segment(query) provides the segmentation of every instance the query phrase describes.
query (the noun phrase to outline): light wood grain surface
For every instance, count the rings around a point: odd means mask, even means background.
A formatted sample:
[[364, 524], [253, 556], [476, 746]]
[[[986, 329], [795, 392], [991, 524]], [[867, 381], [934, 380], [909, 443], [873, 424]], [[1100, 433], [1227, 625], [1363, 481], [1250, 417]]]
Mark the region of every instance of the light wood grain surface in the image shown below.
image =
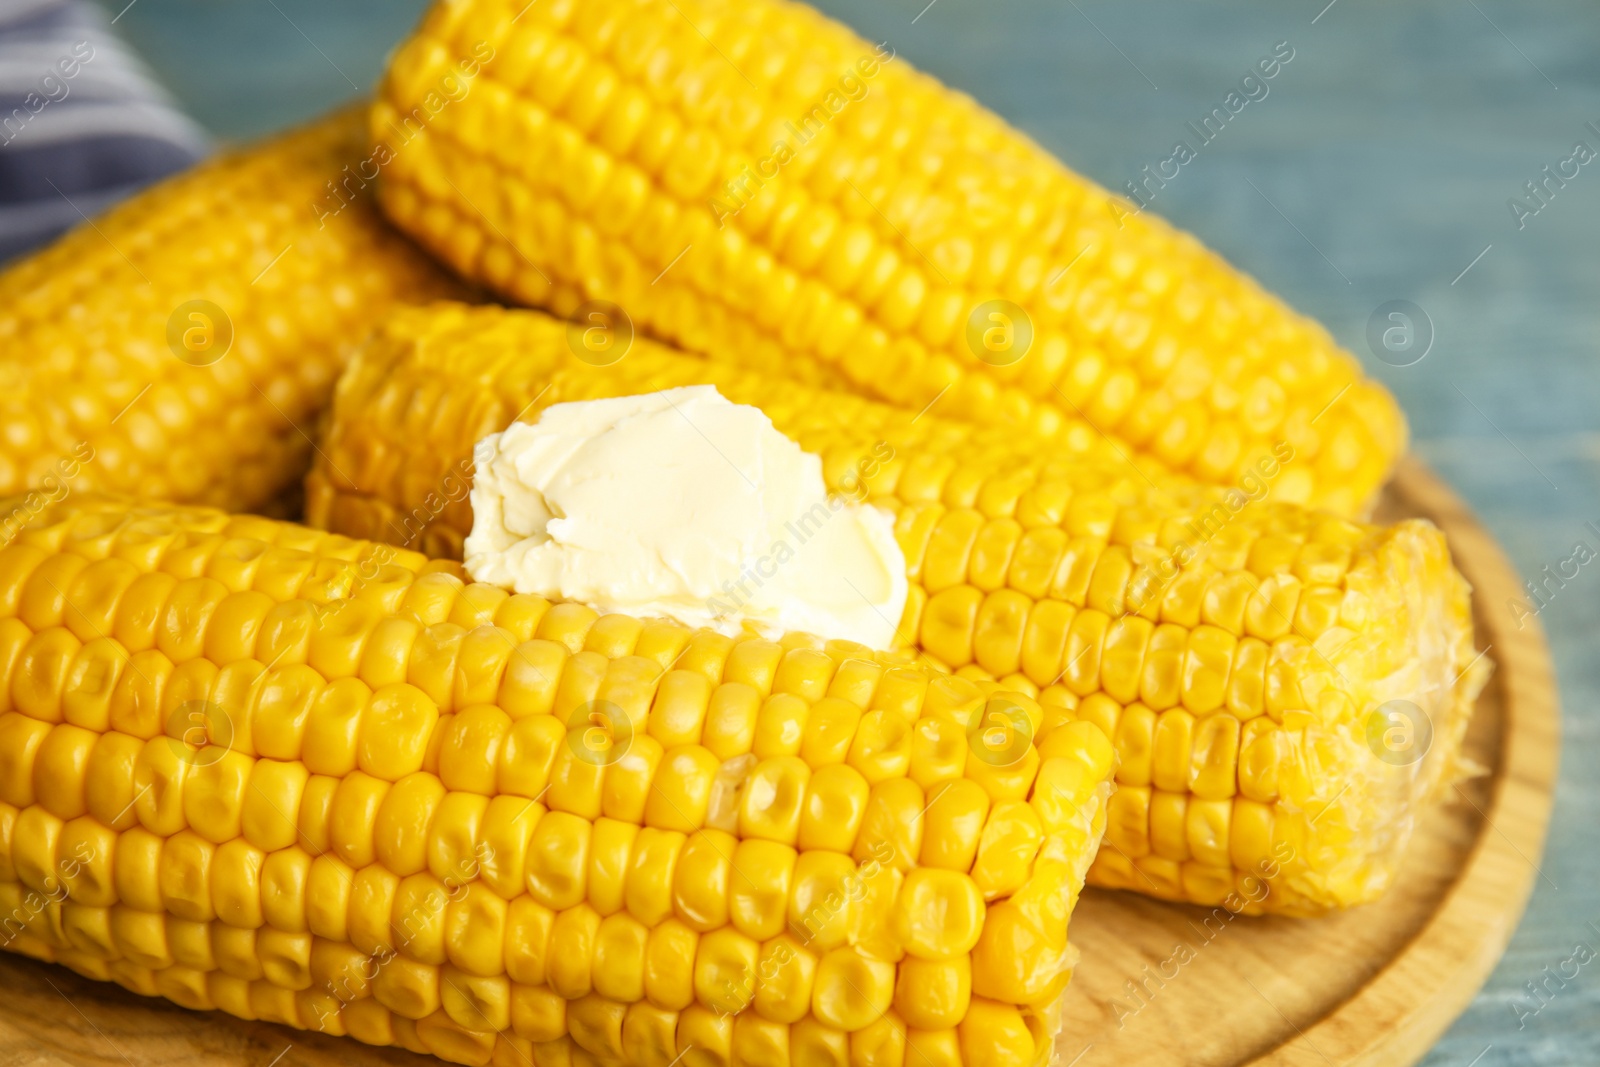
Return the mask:
[[[1066, 997], [1057, 1051], [1071, 1067], [1407, 1067], [1420, 1057], [1471, 999], [1505, 947], [1531, 889], [1550, 811], [1558, 748], [1555, 700], [1546, 645], [1537, 627], [1518, 631], [1488, 607], [1518, 585], [1495, 543], [1453, 494], [1423, 466], [1409, 461], [1384, 499], [1382, 519], [1425, 515], [1446, 530], [1459, 565], [1479, 594], [1478, 638], [1498, 667], [1476, 710], [1467, 753], [1489, 772], [1457, 786], [1446, 804], [1429, 813], [1392, 892], [1376, 904], [1325, 919], [1241, 918], [1206, 925], [1211, 911], [1112, 892], [1089, 891], [1073, 920], [1073, 939], [1083, 953]], [[195, 1013], [84, 979], [62, 968], [13, 957], [0, 957], [0, 1063], [113, 1067], [190, 1061], [289, 1067], [422, 1063], [421, 1057], [212, 1013]], [[1170, 980], [1149, 980], [1150, 969], [1181, 955], [1184, 961]], [[1144, 984], [1137, 998], [1128, 983]]]

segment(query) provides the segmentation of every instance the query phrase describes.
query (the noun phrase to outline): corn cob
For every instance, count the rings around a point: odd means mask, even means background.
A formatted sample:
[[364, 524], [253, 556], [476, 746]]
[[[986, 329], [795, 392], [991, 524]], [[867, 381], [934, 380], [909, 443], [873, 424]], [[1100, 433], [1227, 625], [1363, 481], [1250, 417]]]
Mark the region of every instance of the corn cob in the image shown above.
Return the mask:
[[[641, 329], [687, 350], [815, 384], [838, 385], [918, 411], [938, 398], [942, 414], [1053, 434], [1087, 420], [1138, 453], [1209, 483], [1232, 485], [1275, 440], [1289, 440], [1310, 476], [1300, 502], [1354, 516], [1371, 502], [1405, 443], [1404, 419], [1393, 401], [1320, 326], [1295, 314], [1191, 238], [1073, 173], [995, 116], [808, 8], [784, 0], [552, 1], [528, 8], [519, 0], [441, 0], [394, 58], [372, 113], [374, 137], [407, 145], [379, 186], [388, 216], [453, 267], [510, 299], [572, 316], [590, 300], [618, 304]], [[434, 115], [434, 88], [459, 58], [492, 55], [468, 95]]]
[[464, 292], [381, 220], [367, 191], [343, 208], [328, 189], [369, 154], [361, 108], [353, 108], [162, 182], [0, 275], [0, 496], [38, 489], [34, 509], [72, 489], [100, 488], [249, 509], [264, 505], [301, 479], [313, 448], [303, 431], [326, 402], [345, 354], [380, 314], [396, 301], [437, 298]]
[[80, 495], [44, 510], [0, 554], [0, 942], [138, 992], [473, 1063], [773, 1064], [1040, 1065], [1054, 1030], [1051, 1006], [1070, 973], [1067, 918], [1103, 828], [1113, 749], [1098, 731], [993, 685], [924, 672], [855, 646], [791, 635], [780, 643], [634, 619], [462, 582], [457, 565], [266, 519]]
[[[311, 524], [458, 558], [473, 517], [467, 497], [473, 442], [551, 404], [712, 381], [730, 400], [762, 407], [780, 430], [821, 456], [829, 488], [892, 509], [912, 588], [900, 636], [947, 669], [1000, 683], [1101, 726], [1121, 758], [1107, 839], [1090, 881], [1214, 906], [1234, 893], [1257, 898], [1264, 866], [1271, 891], [1248, 910], [1310, 913], [1372, 900], [1389, 884], [1417, 813], [1450, 776], [1483, 670], [1475, 661], [1467, 590], [1437, 529], [1419, 520], [1380, 529], [1282, 504], [1253, 501], [1272, 466], [1227, 495], [1172, 477], [1148, 481], [1117, 462], [1062, 462], [1015, 433], [950, 422], [682, 356], [640, 339], [619, 361], [603, 366], [568, 349], [573, 327], [534, 312], [443, 305], [405, 310], [383, 323], [340, 380], [320, 458], [307, 482]], [[1367, 735], [1377, 713], [1403, 713], [1431, 732], [1431, 747], [1391, 753]], [[1280, 483], [1296, 477], [1299, 456], [1267, 453]]]

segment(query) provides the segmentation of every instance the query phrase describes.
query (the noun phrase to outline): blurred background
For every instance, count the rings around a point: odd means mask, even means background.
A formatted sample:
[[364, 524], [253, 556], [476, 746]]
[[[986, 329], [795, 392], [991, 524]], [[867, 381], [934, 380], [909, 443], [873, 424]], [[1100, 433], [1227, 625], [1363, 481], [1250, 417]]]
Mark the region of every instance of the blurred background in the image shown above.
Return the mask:
[[[1569, 557], [1578, 541], [1600, 550], [1600, 209], [1600, 159], [1533, 199], [1525, 188], [1573, 156], [1575, 141], [1600, 149], [1600, 9], [1582, 0], [1521, 5], [1502, 0], [1292, 0], [1288, 3], [1074, 0], [821, 0], [819, 6], [999, 112], [1080, 171], [1117, 190], [1170, 155], [1177, 139], [1198, 143], [1190, 129], [1282, 41], [1294, 57], [1150, 204], [1325, 325], [1402, 399], [1412, 422], [1415, 452], [1443, 473], [1491, 528], [1526, 578]], [[1576, 943], [1598, 944], [1588, 919], [1600, 920], [1600, 850], [1596, 845], [1600, 750], [1600, 568], [1586, 568], [1543, 610], [1563, 693], [1563, 769], [1552, 833], [1530, 908], [1505, 958], [1475, 1003], [1424, 1062], [1433, 1067], [1600, 1063], [1600, 970], [1586, 969], [1520, 1029], [1513, 1004], [1526, 1003], [1529, 983], [1570, 956]], [[426, 4], [420, 0], [113, 0], [101, 6], [172, 97], [219, 145], [276, 129], [364, 92]]]

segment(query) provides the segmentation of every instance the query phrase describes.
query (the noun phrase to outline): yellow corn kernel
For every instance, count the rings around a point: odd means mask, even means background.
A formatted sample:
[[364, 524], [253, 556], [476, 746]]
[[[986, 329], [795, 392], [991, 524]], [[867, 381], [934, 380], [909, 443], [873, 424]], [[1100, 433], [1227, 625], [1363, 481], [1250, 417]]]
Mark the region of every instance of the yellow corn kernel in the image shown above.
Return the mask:
[[[701, 734], [701, 741], [717, 760], [732, 760], [748, 752], [755, 744], [755, 724], [760, 713], [760, 695], [757, 690], [736, 681], [719, 686], [707, 705], [706, 722]], [[734, 645], [735, 652], [743, 645]]]
[[971, 876], [986, 900], [993, 900], [1020, 888], [1028, 879], [1033, 861], [1043, 841], [1043, 833], [1038, 815], [1028, 804], [1017, 801], [1006, 801], [993, 805], [979, 842]]
[[63, 723], [49, 729], [38, 749], [33, 762], [33, 793], [44, 808], [61, 819], [72, 819], [86, 812], [86, 772], [98, 736], [89, 730]]
[[370, 702], [361, 714], [356, 747], [357, 766], [364, 772], [387, 781], [394, 781], [421, 769], [430, 736], [439, 718], [439, 707], [421, 690], [411, 685], [399, 684], [374, 691]]
[[963, 1061], [957, 1029], [953, 1028], [923, 1030], [912, 1028], [907, 1030], [907, 1063], [926, 1064], [932, 1067], [958, 1067]]
[[[675, 748], [699, 743], [714, 685], [703, 673], [687, 670], [672, 670], [662, 676], [649, 716], [648, 733], [666, 748]], [[725, 686], [716, 689], [723, 700], [736, 700], [748, 692], [743, 686], [736, 688]]]
[[847, 856], [828, 851], [807, 850], [800, 853], [795, 868], [788, 910], [789, 929], [803, 944], [817, 952], [823, 952], [844, 943], [853, 924], [858, 892], [855, 887], [857, 867]]
[[942, 782], [962, 778], [966, 766], [970, 744], [964, 727], [959, 723], [947, 719], [923, 718], [914, 723], [911, 744], [910, 778], [927, 791]]
[[756, 1067], [786, 1067], [790, 1064], [789, 1027], [763, 1018], [753, 1012], [746, 1012], [734, 1017], [731, 1041], [731, 1054], [735, 1062]]
[[238, 928], [221, 924], [209, 924], [209, 934], [212, 953], [217, 967], [230, 976], [250, 983], [263, 979], [262, 958], [257, 951], [257, 933], [255, 929]]
[[[84, 816], [65, 822], [57, 840], [57, 863], [56, 876], [74, 901], [92, 907], [108, 907], [117, 902], [114, 863], [117, 835], [91, 817]], [[0, 828], [0, 839], [9, 836]], [[5, 851], [11, 851], [7, 846], [0, 845]]]
[[594, 989], [600, 995], [623, 1004], [630, 1004], [644, 998], [644, 971], [649, 929], [628, 913], [618, 913], [606, 917], [602, 922], [596, 936], [594, 971]]
[[645, 806], [644, 817], [647, 826], [691, 833], [704, 826], [713, 784], [720, 762], [710, 751], [696, 744], [671, 750], [665, 754]]
[[110, 908], [110, 925], [112, 938], [120, 955], [138, 965], [158, 970], [171, 966], [173, 961], [167, 945], [165, 916], [135, 909], [126, 905], [118, 905]]
[[731, 1054], [733, 1017], [716, 1013], [699, 1005], [692, 1005], [680, 1014], [678, 1030], [679, 1052], [686, 1067], [731, 1067], [732, 1061]]
[[858, 864], [874, 857], [903, 871], [915, 866], [921, 848], [925, 824], [921, 815], [926, 805], [924, 791], [913, 781], [905, 777], [884, 780], [872, 788], [852, 853]]
[[675, 919], [669, 919], [651, 929], [647, 943], [644, 973], [644, 989], [646, 998], [657, 1008], [670, 1011], [681, 1011], [694, 1002], [692, 975], [700, 935], [694, 929]]
[[677, 862], [687, 837], [681, 833], [644, 827], [636, 839], [625, 887], [625, 904], [630, 914], [652, 929], [673, 913], [673, 889]]
[[792, 1025], [790, 1031], [791, 1053], [797, 1062], [821, 1064], [830, 1067], [847, 1067], [849, 1052], [849, 1033], [829, 1026], [813, 1016], [808, 1016]]
[[283, 989], [303, 990], [311, 987], [310, 957], [312, 941], [310, 934], [296, 934], [268, 928], [257, 931], [256, 950], [261, 958], [262, 971], [267, 981]]
[[852, 851], [864, 819], [870, 794], [870, 785], [856, 768], [841, 763], [816, 769], [809, 778], [796, 839], [801, 850], [821, 849], [845, 853]]
[[303, 849], [296, 845], [266, 854], [260, 878], [263, 921], [275, 928], [293, 933], [306, 932], [309, 928], [306, 896], [309, 886], [312, 857]]
[[301, 755], [312, 774], [324, 774], [336, 777], [347, 775], [356, 767], [358, 740], [361, 717], [371, 698], [371, 691], [358, 678], [343, 678], [329, 685], [320, 692], [307, 718]]
[[742, 837], [757, 838], [792, 846], [799, 840], [805, 805], [809, 798], [807, 786], [813, 769], [805, 760], [794, 757], [775, 757], [759, 763], [744, 784], [739, 812], [738, 829]]
[[780, 1023], [792, 1023], [809, 1013], [817, 958], [792, 936], [784, 934], [763, 944], [757, 966], [753, 1008], [761, 1017]]
[[704, 1007], [720, 1014], [741, 1012], [750, 1004], [755, 994], [756, 970], [761, 945], [758, 941], [732, 928], [723, 928], [704, 935], [698, 941], [693, 973], [693, 983], [696, 1000]]
[[210, 922], [215, 916], [211, 877], [215, 846], [191, 831], [183, 830], [169, 838], [162, 849], [159, 882], [162, 905], [166, 911], [180, 918], [197, 922]]
[[504, 737], [510, 731], [511, 719], [506, 713], [491, 705], [468, 706], [449, 718], [448, 723], [440, 722], [443, 728], [439, 742], [439, 774], [447, 788], [489, 795], [495, 794], [499, 757]]
[[950, 959], [938, 960], [912, 958], [902, 961], [899, 966], [893, 1008], [909, 1027], [928, 1030], [954, 1027], [965, 1016], [971, 997], [972, 976], [970, 956], [962, 955]]
[[[136, 824], [137, 820], [133, 805], [134, 795], [134, 770], [142, 745], [137, 739], [116, 732], [104, 732], [97, 740], [85, 771], [85, 805], [89, 814], [102, 824], [116, 831], [126, 830]], [[0, 736], [0, 762], [5, 760], [5, 740]], [[4, 717], [0, 717], [0, 734], [5, 730]]]
[[1241, 731], [1238, 720], [1228, 715], [1210, 715], [1196, 723], [1192, 744], [1190, 789], [1196, 797], [1205, 800], [1221, 800], [1233, 796], [1237, 789], [1238, 775], [1237, 769]]
[[409, 958], [436, 965], [446, 960], [445, 941], [449, 897], [443, 884], [426, 871], [399, 879], [392, 902], [389, 927], [394, 939], [394, 947]]
[[137, 827], [120, 834], [117, 840], [113, 868], [117, 897], [126, 905], [146, 912], [159, 912], [164, 910], [159, 879], [167, 840]]
[[549, 908], [560, 911], [572, 907], [585, 899], [587, 886], [587, 870], [592, 824], [571, 813], [552, 811], [540, 818], [529, 845], [527, 872], [527, 889], [534, 899]]
[[202, 750], [185, 782], [184, 793], [184, 819], [193, 830], [213, 843], [220, 844], [239, 835], [246, 789], [254, 767], [254, 761], [236, 751], [217, 753], [213, 749]]
[[427, 1017], [440, 1008], [439, 967], [415, 961], [402, 956], [396, 956], [387, 961], [372, 981], [373, 998], [396, 1015], [413, 1021]]
[[569, 1004], [567, 1013], [568, 1027], [572, 1040], [579, 1048], [604, 1061], [618, 1061], [622, 1053], [622, 1029], [627, 1006], [592, 994], [573, 1001]]
[[373, 848], [375, 859], [388, 869], [403, 877], [425, 870], [428, 865], [427, 846], [429, 842], [429, 830], [446, 795], [444, 785], [434, 776], [423, 771], [400, 778], [385, 794], [377, 810], [373, 832]]
[[457, 1026], [473, 1033], [481, 1039], [484, 1031], [502, 1032], [511, 1026], [510, 983], [504, 976], [483, 976], [464, 972], [447, 964], [440, 968], [440, 996], [442, 1009]]
[[851, 766], [856, 768], [873, 785], [888, 779], [904, 777], [910, 769], [912, 737], [912, 727], [896, 714], [882, 711], [867, 713], [861, 720], [847, 758]]
[[642, 824], [651, 787], [664, 755], [661, 744], [652, 737], [635, 734], [626, 751], [606, 768], [602, 796], [602, 810], [608, 817], [633, 824]]
[[729, 896], [730, 920], [739, 931], [749, 937], [762, 941], [775, 937], [785, 929], [788, 905], [797, 857], [794, 848], [776, 842], [758, 839], [741, 841], [735, 849], [731, 862], [732, 875]]
[[[345, 878], [348, 889], [340, 896], [347, 901], [347, 937], [343, 938], [362, 951], [374, 955], [388, 955], [395, 951], [404, 931], [394, 931], [392, 922], [401, 881], [395, 874], [377, 866], [370, 866], [356, 872], [352, 878], [347, 871], [333, 871]], [[318, 930], [319, 923], [313, 925], [313, 933], [330, 937], [337, 929], [330, 921], [326, 926], [327, 934]], [[318, 874], [314, 867], [313, 878]]]
[[215, 911], [219, 920], [234, 926], [254, 928], [263, 925], [261, 871], [266, 857], [262, 851], [242, 839], [234, 839], [218, 847], [214, 856], [211, 889]]
[[296, 827], [302, 799], [309, 779], [309, 772], [299, 760], [289, 762], [259, 758], [249, 770], [249, 777], [244, 787], [240, 816], [240, 830], [244, 837], [260, 849], [269, 852], [290, 847], [296, 840]]
[[563, 723], [550, 715], [533, 715], [517, 721], [505, 739], [497, 772], [497, 790], [503, 793], [511, 793], [533, 799], [544, 795], [556, 754], [566, 742], [567, 732]]
[[[340, 941], [351, 939], [352, 919], [365, 919], [368, 906], [363, 895], [372, 888], [365, 880], [359, 883], [350, 868], [337, 858], [329, 855], [318, 855], [310, 864], [307, 880], [307, 927], [317, 936]], [[387, 919], [387, 906], [373, 908], [373, 919]], [[388, 944], [387, 936], [375, 935], [371, 945]], [[359, 914], [353, 909], [352, 903], [358, 899], [363, 901]]]
[[894, 923], [898, 939], [910, 955], [929, 960], [944, 960], [966, 956], [976, 943], [985, 915], [984, 898], [973, 878], [959, 871], [919, 868], [908, 873], [895, 906]]
[[942, 783], [931, 790], [924, 818], [926, 824], [920, 861], [925, 866], [965, 872], [970, 869], [976, 856], [980, 838], [987, 821], [990, 805], [988, 794], [976, 783], [964, 778]]
[[688, 835], [678, 856], [673, 878], [672, 898], [674, 911], [678, 918], [702, 934], [728, 923], [731, 868], [735, 839], [730, 833], [707, 828]]
[[134, 766], [135, 810], [141, 824], [153, 833], [167, 837], [185, 826], [183, 795], [186, 782], [195, 765], [181, 745], [174, 744], [170, 738], [157, 737], [149, 739], [142, 748]]
[[974, 997], [966, 1016], [957, 1028], [962, 1061], [971, 1067], [999, 1067], [1004, 1064], [1031, 1062], [1037, 1043], [1017, 1008]]
[[219, 966], [215, 948], [214, 932], [209, 924], [180, 919], [169, 915], [166, 924], [166, 940], [176, 964], [204, 971], [215, 971]]
[[623, 909], [627, 874], [629, 870], [633, 844], [639, 832], [638, 826], [612, 819], [602, 818], [594, 822], [591, 838], [587, 876], [587, 900], [604, 917]]
[[546, 982], [548, 971], [547, 963], [549, 942], [556, 914], [525, 894], [511, 900], [507, 910], [507, 939], [504, 946], [506, 972], [513, 981], [529, 985], [542, 985]]
[[602, 918], [587, 904], [581, 904], [558, 913], [552, 925], [546, 960], [547, 979], [552, 989], [569, 1000], [586, 995], [592, 988], [594, 947]]
[[334, 793], [328, 815], [328, 839], [333, 852], [348, 865], [355, 868], [365, 867], [375, 859], [374, 831], [377, 815], [391, 786], [388, 782], [357, 771], [342, 779]]
[[545, 987], [513, 984], [510, 993], [510, 1013], [511, 1027], [517, 1035], [535, 1042], [553, 1041], [567, 1033], [567, 1000]]

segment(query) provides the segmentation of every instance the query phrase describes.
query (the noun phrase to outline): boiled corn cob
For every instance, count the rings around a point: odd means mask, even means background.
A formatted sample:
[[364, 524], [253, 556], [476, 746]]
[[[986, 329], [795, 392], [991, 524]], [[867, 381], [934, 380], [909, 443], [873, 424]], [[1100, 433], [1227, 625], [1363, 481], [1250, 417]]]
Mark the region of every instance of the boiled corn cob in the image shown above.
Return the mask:
[[353, 108], [160, 183], [0, 274], [0, 496], [38, 490], [28, 507], [34, 510], [72, 490], [99, 488], [248, 509], [265, 505], [301, 479], [311, 453], [310, 422], [327, 401], [345, 353], [377, 316], [397, 301], [435, 298], [464, 292], [403, 237], [389, 229], [348, 172], [369, 155], [362, 108]]
[[[615, 303], [642, 329], [686, 350], [817, 384], [837, 384], [917, 411], [937, 400], [942, 414], [1054, 434], [1088, 421], [1136, 453], [1210, 483], [1233, 485], [1274, 441], [1289, 440], [1308, 475], [1299, 502], [1355, 516], [1371, 503], [1405, 442], [1404, 419], [1393, 401], [1320, 326], [1295, 314], [1188, 236], [1073, 173], [995, 116], [807, 7], [784, 0], [553, 0], [527, 8], [521, 0], [440, 0], [392, 62], [372, 113], [374, 137], [407, 144], [379, 185], [388, 216], [459, 271], [520, 302], [587, 317], [592, 300]], [[469, 94], [434, 114], [438, 83], [462, 56], [493, 53]]]
[[[1104, 728], [1121, 755], [1110, 829], [1090, 881], [1213, 905], [1236, 893], [1259, 897], [1264, 868], [1270, 891], [1247, 910], [1308, 913], [1370, 901], [1388, 886], [1417, 815], [1456, 768], [1459, 745], [1485, 668], [1475, 658], [1468, 594], [1439, 531], [1421, 520], [1380, 529], [1250, 497], [1298, 475], [1299, 455], [1279, 450], [1241, 488], [1225, 494], [1171, 476], [1148, 480], [1116, 460], [1063, 462], [1015, 433], [943, 420], [681, 356], [641, 339], [613, 365], [576, 357], [568, 342], [577, 328], [536, 313], [443, 305], [401, 311], [383, 324], [340, 380], [321, 456], [308, 479], [309, 521], [343, 533], [413, 545], [456, 558], [473, 519], [467, 495], [473, 442], [557, 403], [712, 381], [730, 400], [762, 407], [779, 430], [821, 456], [829, 488], [892, 509], [912, 585], [900, 637], [949, 669], [1025, 692]], [[1392, 753], [1370, 735], [1374, 721], [1396, 714], [1431, 732], [1431, 747]]]
[[1042, 1065], [1054, 1034], [1051, 1006], [1071, 970], [1066, 925], [1103, 826], [1113, 751], [1099, 731], [990, 684], [928, 673], [856, 646], [789, 635], [781, 643], [617, 616], [461, 581], [458, 565], [270, 520], [179, 506], [139, 506], [84, 494], [44, 510], [0, 554], [0, 939], [7, 947], [179, 1003], [406, 1047], [464, 1063], [737, 1064]]

